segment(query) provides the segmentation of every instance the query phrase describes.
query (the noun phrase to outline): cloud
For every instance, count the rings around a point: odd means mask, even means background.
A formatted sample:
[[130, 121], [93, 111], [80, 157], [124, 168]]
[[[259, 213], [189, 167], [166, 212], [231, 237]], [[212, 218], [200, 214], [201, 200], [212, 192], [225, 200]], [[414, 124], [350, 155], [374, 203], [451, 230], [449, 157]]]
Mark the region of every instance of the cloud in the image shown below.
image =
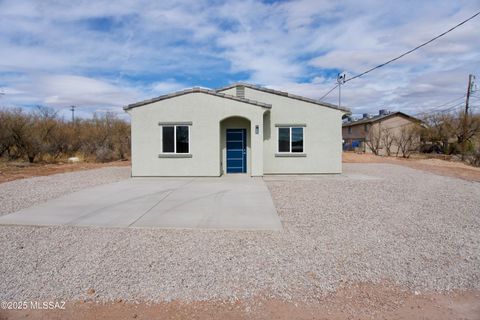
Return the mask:
[[131, 88], [113, 84], [105, 81], [81, 76], [65, 75], [41, 75], [39, 76], [33, 76], [17, 78], [11, 80], [12, 86], [4, 88], [5, 95], [4, 97], [6, 105], [30, 105], [35, 104], [48, 105], [54, 107], [64, 107], [72, 105], [83, 107], [118, 107], [125, 105], [140, 98], [140, 93]]
[[171, 92], [179, 91], [188, 87], [183, 84], [179, 83], [176, 81], [172, 79], [169, 80], [161, 82], [156, 82], [152, 84], [151, 89], [152, 93], [155, 94], [165, 94]]
[[[111, 109], [121, 111], [121, 105], [191, 86], [218, 87], [230, 82], [243, 80], [315, 98], [319, 98], [334, 85], [337, 72], [344, 71], [351, 76], [390, 59], [446, 30], [479, 9], [478, 1], [437, 2], [433, 0], [418, 2], [384, 2], [379, 0], [334, 2], [325, 0], [271, 1], [248, 0], [244, 1], [189, 0], [143, 1], [80, 1], [74, 2], [42, 1], [1, 1], [0, 7], [0, 85], [7, 94], [0, 99], [1, 104], [16, 105], [47, 104], [59, 108], [73, 103], [91, 111]], [[356, 113], [375, 112], [379, 107], [416, 112], [464, 94], [468, 73], [480, 73], [479, 19], [470, 22], [437, 41], [390, 65], [344, 85], [341, 100]], [[339, 100], [335, 90], [326, 100], [335, 103]]]

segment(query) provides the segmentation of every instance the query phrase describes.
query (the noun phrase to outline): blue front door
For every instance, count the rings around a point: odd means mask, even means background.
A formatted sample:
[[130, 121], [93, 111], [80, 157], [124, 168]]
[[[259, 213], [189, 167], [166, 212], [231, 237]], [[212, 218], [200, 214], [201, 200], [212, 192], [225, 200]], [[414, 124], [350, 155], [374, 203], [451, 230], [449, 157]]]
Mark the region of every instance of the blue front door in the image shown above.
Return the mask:
[[226, 129], [226, 173], [246, 173], [247, 169], [246, 152], [246, 129]]

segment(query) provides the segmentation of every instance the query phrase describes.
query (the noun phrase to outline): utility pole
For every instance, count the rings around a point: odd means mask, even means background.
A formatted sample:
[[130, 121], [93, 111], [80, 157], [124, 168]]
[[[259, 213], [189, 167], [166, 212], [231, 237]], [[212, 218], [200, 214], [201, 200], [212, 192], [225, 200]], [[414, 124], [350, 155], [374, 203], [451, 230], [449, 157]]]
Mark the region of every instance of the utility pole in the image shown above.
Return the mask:
[[345, 73], [339, 73], [337, 76], [337, 82], [339, 90], [338, 102], [338, 106], [340, 109], [341, 105], [341, 87], [345, 82], [346, 77]]
[[470, 96], [473, 86], [473, 82], [475, 78], [475, 76], [471, 74], [469, 74], [467, 89], [465, 108], [465, 112], [463, 122], [462, 144], [462, 150], [461, 159], [464, 160], [466, 151], [466, 140], [468, 123], [469, 105]]
[[468, 116], [469, 108], [469, 101], [471, 92], [473, 87], [473, 83], [475, 79], [475, 76], [471, 74], [470, 73], [467, 88], [467, 92], [465, 110], [465, 115]]
[[76, 106], [73, 106], [73, 104], [70, 108], [70, 109], [72, 113], [72, 123], [76, 122], [75, 121], [75, 119], [74, 115]]

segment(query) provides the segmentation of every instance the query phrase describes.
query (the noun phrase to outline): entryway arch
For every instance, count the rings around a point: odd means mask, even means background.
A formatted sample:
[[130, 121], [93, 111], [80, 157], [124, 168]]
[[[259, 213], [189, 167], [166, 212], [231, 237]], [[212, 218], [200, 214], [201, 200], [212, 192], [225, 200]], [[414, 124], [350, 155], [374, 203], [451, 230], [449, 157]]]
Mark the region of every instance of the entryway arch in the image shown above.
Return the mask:
[[229, 117], [222, 119], [219, 124], [220, 130], [220, 165], [222, 174], [233, 173], [245, 173], [250, 174], [252, 166], [251, 167], [252, 156], [251, 139], [252, 135], [251, 128], [251, 120], [242, 116], [229, 116]]

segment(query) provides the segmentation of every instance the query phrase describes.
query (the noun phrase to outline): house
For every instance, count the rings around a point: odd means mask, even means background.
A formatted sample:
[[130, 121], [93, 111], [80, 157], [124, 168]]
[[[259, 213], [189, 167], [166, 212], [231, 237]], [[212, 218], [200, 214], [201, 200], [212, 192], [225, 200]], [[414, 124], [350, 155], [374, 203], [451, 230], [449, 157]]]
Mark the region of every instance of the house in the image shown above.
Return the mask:
[[152, 99], [128, 105], [123, 109], [131, 115], [132, 176], [219, 176], [227, 173], [245, 173], [251, 176], [261, 176], [268, 174], [305, 174], [340, 173], [342, 169], [341, 161], [342, 145], [341, 129], [342, 117], [350, 111], [330, 104], [280, 91], [243, 83], [239, 83], [215, 90], [200, 88], [194, 88], [160, 96]]
[[405, 129], [413, 126], [417, 126], [421, 124], [421, 120], [401, 112], [390, 112], [385, 109], [381, 109], [377, 115], [371, 116], [365, 113], [361, 119], [353, 121], [350, 119], [342, 125], [342, 135], [344, 142], [343, 150], [348, 151], [353, 151], [353, 150], [370, 153], [372, 152], [371, 147], [374, 139], [378, 141], [378, 152], [381, 156], [387, 154], [384, 138], [387, 133], [390, 137], [391, 144], [390, 151], [394, 155], [398, 150], [398, 145], [397, 140]]

